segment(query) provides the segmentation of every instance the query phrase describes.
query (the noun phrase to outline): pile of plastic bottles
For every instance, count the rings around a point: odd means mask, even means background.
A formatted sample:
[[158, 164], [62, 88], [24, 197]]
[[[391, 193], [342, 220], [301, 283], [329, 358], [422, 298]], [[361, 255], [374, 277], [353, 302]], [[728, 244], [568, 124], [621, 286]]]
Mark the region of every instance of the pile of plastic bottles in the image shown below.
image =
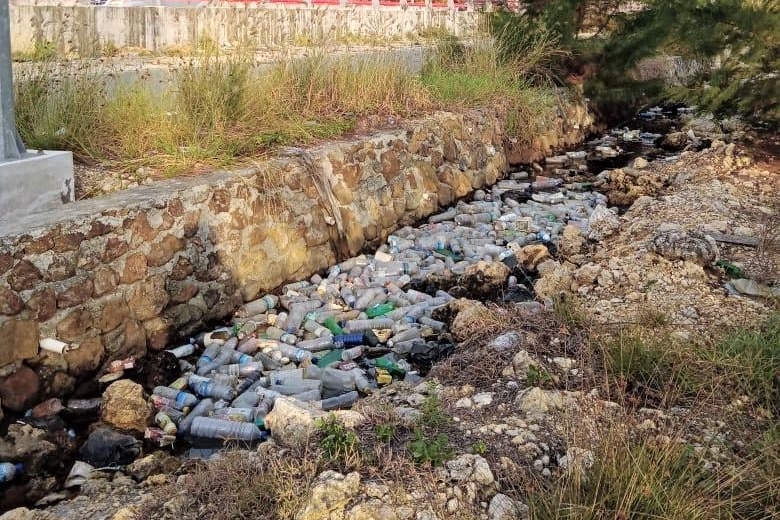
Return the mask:
[[326, 274], [283, 286], [279, 295], [267, 294], [240, 307], [230, 325], [203, 333], [186, 344], [168, 350], [177, 357], [184, 375], [167, 385], [155, 387], [152, 397], [157, 427], [147, 429], [147, 438], [165, 446], [179, 437], [220, 439], [261, 440], [268, 436], [264, 420], [279, 396], [290, 396], [323, 411], [348, 407], [373, 390], [396, 379], [418, 380], [413, 362], [415, 353], [429, 349], [446, 334], [446, 324], [431, 317], [434, 310], [454, 299], [442, 289], [430, 294], [413, 289], [413, 282], [447, 270], [457, 275], [479, 260], [517, 264], [513, 251], [524, 244], [555, 242], [567, 222], [585, 228], [594, 206], [606, 202], [601, 194], [562, 187], [562, 181], [554, 179], [521, 182], [528, 174], [516, 173], [511, 180], [500, 181], [488, 192], [476, 191], [471, 202], [460, 202], [417, 228], [405, 227], [392, 234], [374, 255], [357, 256], [331, 267]]

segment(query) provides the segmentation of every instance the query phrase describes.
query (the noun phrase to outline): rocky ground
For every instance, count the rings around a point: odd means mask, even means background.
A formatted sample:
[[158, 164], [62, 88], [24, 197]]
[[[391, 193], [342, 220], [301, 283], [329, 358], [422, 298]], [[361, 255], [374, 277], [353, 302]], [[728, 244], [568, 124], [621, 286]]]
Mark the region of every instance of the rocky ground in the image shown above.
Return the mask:
[[[66, 499], [39, 510], [16, 509], [0, 517], [4, 520], [66, 518], [228, 518], [259, 517], [308, 519], [559, 518], [563, 509], [576, 518], [632, 518], [639, 512], [659, 518], [779, 518], [780, 439], [777, 420], [780, 332], [777, 322], [777, 289], [780, 278], [779, 200], [780, 174], [775, 161], [758, 162], [741, 147], [715, 140], [709, 149], [684, 152], [674, 161], [635, 162], [632, 166], [603, 172], [598, 179], [611, 200], [629, 208], [621, 215], [608, 211], [586, 232], [567, 227], [555, 251], [528, 245], [516, 255], [526, 269], [538, 275], [534, 286], [540, 302], [501, 306], [460, 299], [438, 317], [447, 321], [458, 346], [454, 355], [435, 365], [421, 385], [395, 383], [380, 390], [334, 422], [293, 402], [279, 401], [267, 418], [274, 438], [256, 448], [224, 453], [209, 462], [185, 461], [158, 450], [123, 469], [93, 471]], [[744, 370], [755, 365], [719, 346], [735, 327], [756, 328], [769, 318], [764, 334], [754, 336], [754, 357], [769, 360], [751, 373]], [[19, 436], [35, 437], [31, 427], [20, 427]]]

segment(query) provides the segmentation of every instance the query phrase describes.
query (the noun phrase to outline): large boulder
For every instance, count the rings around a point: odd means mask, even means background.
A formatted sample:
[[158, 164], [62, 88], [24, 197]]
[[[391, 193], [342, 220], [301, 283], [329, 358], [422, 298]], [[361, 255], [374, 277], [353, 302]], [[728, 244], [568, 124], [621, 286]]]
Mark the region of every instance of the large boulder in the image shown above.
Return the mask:
[[342, 518], [344, 509], [359, 493], [361, 477], [359, 473], [353, 472], [346, 475], [329, 470], [319, 475], [312, 489], [310, 497], [307, 503], [296, 515], [296, 520], [325, 520], [333, 518]]
[[686, 260], [704, 266], [712, 264], [718, 258], [719, 252], [716, 242], [712, 237], [700, 232], [676, 228], [658, 231], [652, 241], [652, 251], [670, 260]]
[[615, 233], [620, 228], [620, 221], [617, 215], [612, 211], [602, 205], [597, 205], [591, 214], [588, 220], [588, 238], [595, 240], [601, 240]]
[[152, 411], [142, 386], [132, 381], [124, 379], [112, 383], [105, 391], [103, 395], [102, 416], [103, 421], [119, 429], [143, 433], [149, 421]]
[[[265, 424], [271, 431], [273, 439], [281, 445], [290, 447], [304, 445], [317, 430], [317, 420], [329, 414], [309, 404], [301, 402], [291, 397], [278, 397], [274, 403], [274, 408], [265, 416]], [[361, 414], [350, 410], [336, 410], [331, 413], [348, 428], [353, 428], [362, 423], [365, 419]]]
[[492, 297], [499, 293], [505, 287], [507, 278], [510, 274], [510, 269], [504, 263], [480, 261], [468, 266], [459, 280], [459, 284], [464, 287], [469, 295]]
[[551, 258], [550, 252], [546, 246], [542, 244], [531, 244], [523, 247], [516, 254], [518, 262], [522, 265], [523, 269], [531, 272], [536, 271], [537, 266], [541, 263]]
[[12, 411], [19, 412], [26, 410], [35, 404], [38, 399], [40, 388], [40, 380], [38, 375], [30, 368], [25, 365], [21, 365], [16, 371], [9, 375], [0, 379], [0, 399], [5, 408]]

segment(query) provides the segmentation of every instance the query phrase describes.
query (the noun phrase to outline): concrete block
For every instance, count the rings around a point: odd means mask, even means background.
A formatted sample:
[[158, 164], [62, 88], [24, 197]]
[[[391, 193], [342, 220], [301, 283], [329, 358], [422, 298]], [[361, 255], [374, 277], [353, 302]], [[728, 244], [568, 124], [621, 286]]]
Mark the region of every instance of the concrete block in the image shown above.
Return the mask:
[[41, 151], [29, 150], [21, 159], [0, 161], [0, 230], [11, 220], [48, 210], [60, 208], [63, 204], [74, 201], [75, 193], [72, 153], [64, 151]]

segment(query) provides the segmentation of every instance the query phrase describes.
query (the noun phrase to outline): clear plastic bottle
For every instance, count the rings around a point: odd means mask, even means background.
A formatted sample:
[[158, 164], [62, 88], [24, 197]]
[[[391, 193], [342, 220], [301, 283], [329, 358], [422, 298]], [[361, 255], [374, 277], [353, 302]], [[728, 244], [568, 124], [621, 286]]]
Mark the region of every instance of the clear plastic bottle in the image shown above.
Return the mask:
[[0, 465], [0, 483], [10, 482], [16, 478], [17, 476], [21, 475], [24, 470], [24, 465], [20, 463], [1, 462]]
[[236, 312], [236, 317], [244, 317], [264, 313], [269, 309], [275, 308], [277, 306], [279, 298], [274, 295], [264, 295], [263, 297], [246, 303]]
[[231, 349], [222, 347], [219, 353], [211, 362], [204, 364], [198, 368], [197, 373], [199, 375], [204, 375], [215, 370], [221, 366], [230, 362], [231, 362], [233, 355], [235, 351]]
[[195, 346], [192, 344], [186, 344], [175, 348], [167, 350], [177, 358], [181, 358], [186, 357], [192, 355], [195, 351]]
[[192, 424], [190, 431], [191, 435], [195, 437], [230, 440], [252, 441], [261, 440], [264, 436], [260, 429], [254, 423], [236, 422], [222, 419], [203, 417], [196, 417]]
[[196, 368], [201, 368], [213, 362], [215, 357], [219, 354], [221, 348], [220, 344], [212, 343], [207, 345], [205, 350], [201, 355], [196, 363]]
[[309, 319], [304, 322], [304, 330], [313, 333], [317, 338], [321, 338], [324, 336], [332, 336], [332, 332], [325, 327], [321, 325], [315, 321]]
[[381, 318], [374, 318], [376, 319], [358, 320], [350, 320], [345, 323], [343, 329], [349, 333], [372, 329], [388, 329], [392, 327], [394, 323], [393, 319]]
[[284, 344], [280, 344], [278, 348], [282, 355], [291, 359], [295, 359], [298, 363], [305, 359], [309, 359], [314, 360], [315, 356], [309, 351], [301, 349], [290, 345]]
[[198, 399], [195, 395], [172, 388], [163, 386], [158, 386], [153, 389], [153, 394], [175, 401], [178, 409], [194, 406], [198, 401]]
[[344, 349], [341, 354], [341, 359], [344, 361], [349, 361], [357, 359], [364, 355], [364, 346], [355, 346], [355, 347]]
[[247, 377], [256, 373], [262, 372], [263, 368], [263, 364], [257, 361], [247, 362], [249, 363], [223, 365], [217, 369], [217, 374], [224, 374], [232, 376]]
[[217, 399], [224, 399], [229, 401], [234, 398], [234, 393], [233, 389], [225, 385], [221, 385], [205, 378], [196, 378], [196, 376], [191, 376], [189, 386], [198, 395], [205, 397], [211, 397]]
[[318, 403], [319, 408], [325, 411], [335, 410], [337, 409], [346, 408], [353, 405], [359, 399], [359, 395], [357, 391], [352, 391], [330, 398], [324, 399]]
[[250, 354], [254, 354], [258, 349], [259, 343], [257, 337], [251, 336], [246, 339], [239, 344], [237, 348], [238, 351], [243, 353]]
[[315, 352], [332, 349], [334, 344], [333, 335], [327, 335], [329, 336], [320, 337], [308, 340], [304, 340], [297, 343], [296, 347], [300, 349], [306, 350], [311, 352]]
[[214, 400], [207, 398], [200, 401], [181, 421], [178, 426], [180, 436], [181, 435], [185, 435], [189, 433], [191, 425], [195, 418], [207, 415], [214, 409]]
[[244, 364], [253, 362], [254, 360], [253, 356], [237, 351], [232, 351], [231, 355], [230, 362], [240, 364]]

